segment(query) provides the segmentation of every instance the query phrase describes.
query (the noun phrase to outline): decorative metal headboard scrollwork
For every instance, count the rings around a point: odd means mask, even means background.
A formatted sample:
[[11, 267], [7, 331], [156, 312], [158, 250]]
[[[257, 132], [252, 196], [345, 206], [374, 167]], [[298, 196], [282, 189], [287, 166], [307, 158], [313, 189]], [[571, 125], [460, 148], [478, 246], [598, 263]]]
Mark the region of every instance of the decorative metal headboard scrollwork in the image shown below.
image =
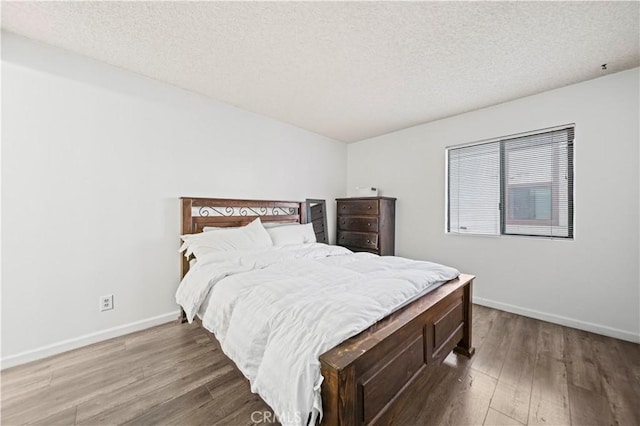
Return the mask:
[[222, 207], [201, 206], [201, 207], [192, 207], [192, 217], [217, 217], [246, 216], [283, 216], [294, 215], [297, 213], [297, 209], [293, 208], [277, 207], [228, 207], [220, 208]]

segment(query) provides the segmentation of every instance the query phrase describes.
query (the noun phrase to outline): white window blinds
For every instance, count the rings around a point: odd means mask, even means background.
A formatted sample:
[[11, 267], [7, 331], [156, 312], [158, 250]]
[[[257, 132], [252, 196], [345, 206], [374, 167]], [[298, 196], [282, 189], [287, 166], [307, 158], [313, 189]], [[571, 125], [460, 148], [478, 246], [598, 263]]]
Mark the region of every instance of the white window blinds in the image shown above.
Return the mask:
[[460, 233], [494, 235], [504, 234], [569, 238], [573, 238], [573, 149], [574, 129], [572, 125], [559, 129], [456, 148], [448, 148], [447, 231], [451, 233]]

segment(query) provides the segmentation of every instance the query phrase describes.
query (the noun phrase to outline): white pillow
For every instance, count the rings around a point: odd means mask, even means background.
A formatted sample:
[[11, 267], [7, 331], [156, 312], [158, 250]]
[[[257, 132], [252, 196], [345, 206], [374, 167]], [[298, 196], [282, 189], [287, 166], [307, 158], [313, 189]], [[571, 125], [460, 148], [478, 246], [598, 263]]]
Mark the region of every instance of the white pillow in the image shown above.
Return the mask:
[[222, 251], [258, 249], [272, 247], [273, 243], [269, 235], [261, 223], [260, 218], [257, 218], [249, 224], [243, 227], [239, 227], [220, 229], [215, 232], [206, 232], [182, 235], [181, 237], [184, 243], [179, 251], [186, 250], [185, 254], [186, 258], [192, 254], [197, 258], [211, 252]]
[[271, 238], [275, 246], [279, 246], [295, 244], [311, 243], [316, 242], [316, 238], [312, 223], [302, 224], [304, 225], [297, 224], [266, 229]]

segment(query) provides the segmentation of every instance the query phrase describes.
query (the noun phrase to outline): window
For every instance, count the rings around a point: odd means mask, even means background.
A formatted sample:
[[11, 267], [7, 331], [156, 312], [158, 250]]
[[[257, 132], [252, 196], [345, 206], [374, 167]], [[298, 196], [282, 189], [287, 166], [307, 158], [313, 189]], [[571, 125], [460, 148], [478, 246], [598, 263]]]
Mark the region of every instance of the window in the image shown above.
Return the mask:
[[447, 148], [448, 173], [447, 186], [447, 232], [465, 234], [542, 236], [546, 237], [573, 238], [573, 149], [574, 129], [572, 125], [544, 131], [465, 146]]

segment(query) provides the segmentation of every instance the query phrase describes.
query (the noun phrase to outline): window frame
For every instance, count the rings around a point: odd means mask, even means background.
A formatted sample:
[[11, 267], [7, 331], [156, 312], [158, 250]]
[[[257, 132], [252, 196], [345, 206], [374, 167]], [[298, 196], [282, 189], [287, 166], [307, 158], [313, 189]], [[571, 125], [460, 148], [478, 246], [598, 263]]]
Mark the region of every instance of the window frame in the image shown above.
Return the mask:
[[[575, 185], [574, 176], [575, 123], [563, 125], [469, 143], [445, 147], [445, 235], [462, 235], [500, 237], [504, 236], [511, 237], [532, 237], [546, 239], [554, 239], [571, 240], [575, 239], [574, 216], [574, 189]], [[500, 155], [499, 176], [500, 174], [499, 232], [495, 234], [451, 231], [450, 184], [450, 154], [452, 150], [492, 143], [499, 144]], [[560, 226], [560, 192], [554, 189], [553, 181], [537, 182], [530, 184], [515, 184], [509, 185], [506, 178], [508, 157], [505, 151], [523, 149], [527, 147], [505, 148], [506, 143], [514, 140], [563, 130], [567, 131], [567, 210], [567, 236], [552, 235], [552, 231], [546, 235], [506, 232], [506, 226], [511, 225], [520, 226]], [[508, 189], [515, 187], [544, 187], [549, 187], [551, 191], [551, 219], [537, 219], [525, 220], [511, 219], [507, 221], [509, 205], [508, 200]], [[557, 176], [559, 172], [559, 159], [558, 155], [552, 155], [552, 176]]]

